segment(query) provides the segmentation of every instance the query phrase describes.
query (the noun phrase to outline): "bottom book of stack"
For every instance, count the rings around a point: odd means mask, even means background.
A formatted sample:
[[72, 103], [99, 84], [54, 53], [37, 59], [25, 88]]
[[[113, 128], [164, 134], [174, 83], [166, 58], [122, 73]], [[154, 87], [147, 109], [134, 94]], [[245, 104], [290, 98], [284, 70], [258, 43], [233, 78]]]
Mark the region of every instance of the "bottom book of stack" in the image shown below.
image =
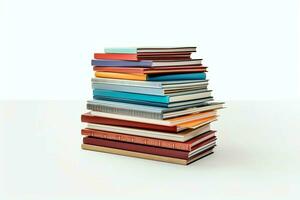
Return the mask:
[[[83, 140], [82, 149], [97, 151], [122, 155], [141, 158], [161, 161], [185, 165], [189, 164], [197, 160], [213, 153], [213, 150], [216, 145], [216, 131], [210, 130], [210, 123], [216, 119], [210, 117], [202, 119], [203, 122], [194, 129], [189, 129], [179, 130], [182, 129], [176, 126], [169, 126], [153, 124], [149, 124], [140, 122], [136, 124], [126, 122], [130, 121], [122, 120], [118, 120], [114, 122], [114, 119], [108, 119], [98, 116], [94, 116], [88, 113], [82, 115], [82, 121], [87, 123], [86, 128], [82, 129], [80, 133], [84, 136]], [[147, 129], [137, 128], [142, 126], [147, 127]], [[116, 124], [119, 124], [123, 126], [117, 126]]]

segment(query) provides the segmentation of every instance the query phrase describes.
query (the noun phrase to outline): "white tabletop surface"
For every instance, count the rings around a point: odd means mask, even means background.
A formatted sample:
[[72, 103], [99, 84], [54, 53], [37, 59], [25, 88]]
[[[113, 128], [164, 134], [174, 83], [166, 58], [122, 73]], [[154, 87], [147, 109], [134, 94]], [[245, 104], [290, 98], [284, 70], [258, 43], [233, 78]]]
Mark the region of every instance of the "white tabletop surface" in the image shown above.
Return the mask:
[[227, 109], [220, 111], [220, 118], [212, 127], [218, 131], [218, 145], [214, 154], [187, 166], [183, 166], [154, 161], [95, 152], [80, 150], [81, 139], [80, 130], [83, 126], [80, 122], [80, 114], [85, 111], [85, 101], [2, 101], [0, 105], [1, 160], [0, 158], [0, 199], [92, 199], [180, 199], [194, 198], [206, 200], [215, 199], [241, 199], [245, 200], [264, 199], [300, 199], [300, 102], [292, 101], [281, 101], [275, 102], [261, 101], [245, 101], [227, 102]]

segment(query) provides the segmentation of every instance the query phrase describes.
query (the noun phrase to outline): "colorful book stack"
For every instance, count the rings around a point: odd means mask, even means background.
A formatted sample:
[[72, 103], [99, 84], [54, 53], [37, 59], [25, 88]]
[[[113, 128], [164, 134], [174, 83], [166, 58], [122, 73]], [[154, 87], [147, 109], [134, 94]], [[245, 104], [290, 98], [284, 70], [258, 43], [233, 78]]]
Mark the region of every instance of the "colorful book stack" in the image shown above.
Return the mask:
[[216, 131], [210, 129], [210, 123], [218, 119], [216, 110], [222, 108], [223, 103], [213, 102], [206, 78], [207, 67], [202, 65], [202, 59], [191, 59], [191, 54], [196, 51], [196, 47], [173, 47], [171, 48], [106, 48], [104, 53], [95, 53], [92, 64], [95, 76], [92, 80], [93, 100], [87, 102], [87, 108], [89, 112], [81, 115], [81, 121], [87, 123], [86, 128], [82, 129], [83, 140], [82, 149], [90, 150], [174, 163], [186, 165], [213, 153], [213, 149], [216, 145]]

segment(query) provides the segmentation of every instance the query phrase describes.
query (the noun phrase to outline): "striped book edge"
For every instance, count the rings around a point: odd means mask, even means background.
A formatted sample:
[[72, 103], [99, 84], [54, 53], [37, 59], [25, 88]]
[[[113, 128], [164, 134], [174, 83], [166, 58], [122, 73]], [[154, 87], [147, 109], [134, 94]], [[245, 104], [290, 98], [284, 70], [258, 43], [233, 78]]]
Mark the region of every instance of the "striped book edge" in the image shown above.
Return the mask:
[[131, 116], [147, 118], [152, 119], [163, 119], [163, 117], [161, 113], [155, 113], [151, 112], [134, 110], [123, 108], [119, 108], [107, 106], [91, 104], [88, 103], [87, 105], [87, 109], [89, 110], [108, 113], [114, 114], [127, 115]]

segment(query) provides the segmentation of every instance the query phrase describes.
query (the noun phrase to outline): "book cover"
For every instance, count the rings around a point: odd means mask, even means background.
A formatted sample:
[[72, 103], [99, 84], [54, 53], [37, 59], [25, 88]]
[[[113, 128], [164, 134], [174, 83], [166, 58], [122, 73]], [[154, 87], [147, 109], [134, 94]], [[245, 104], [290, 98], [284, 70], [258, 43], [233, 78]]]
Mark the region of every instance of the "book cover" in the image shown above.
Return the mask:
[[102, 78], [121, 79], [135, 80], [146, 81], [168, 81], [187, 80], [205, 80], [207, 75], [203, 72], [185, 73], [179, 74], [181, 73], [169, 74], [150, 74], [130, 73], [126, 73], [108, 72], [96, 71], [95, 73], [95, 77]]

